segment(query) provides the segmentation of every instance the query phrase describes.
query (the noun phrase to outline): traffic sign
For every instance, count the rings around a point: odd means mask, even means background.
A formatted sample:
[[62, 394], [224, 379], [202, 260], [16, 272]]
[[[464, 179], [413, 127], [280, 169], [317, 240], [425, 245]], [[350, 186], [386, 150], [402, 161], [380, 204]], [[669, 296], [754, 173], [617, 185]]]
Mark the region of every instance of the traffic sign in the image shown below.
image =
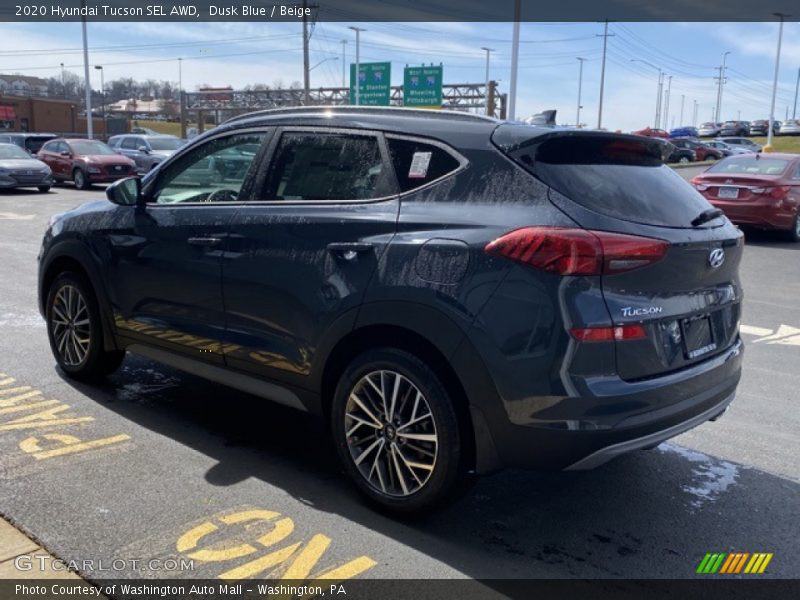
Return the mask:
[[404, 72], [403, 103], [405, 107], [430, 108], [441, 108], [442, 100], [443, 66], [437, 66], [405, 67]]
[[[389, 106], [391, 90], [391, 62], [377, 62], [375, 63], [359, 63], [359, 104], [370, 106]], [[350, 64], [350, 89], [349, 100], [352, 105], [356, 105], [355, 82], [355, 64]]]

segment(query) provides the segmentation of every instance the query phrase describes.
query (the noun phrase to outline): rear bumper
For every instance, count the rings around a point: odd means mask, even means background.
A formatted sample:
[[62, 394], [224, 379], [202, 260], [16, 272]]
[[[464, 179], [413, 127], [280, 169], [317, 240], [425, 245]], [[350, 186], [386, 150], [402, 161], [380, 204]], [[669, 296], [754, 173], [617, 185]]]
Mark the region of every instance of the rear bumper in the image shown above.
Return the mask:
[[722, 210], [731, 222], [738, 225], [748, 225], [771, 229], [788, 230], [794, 227], [795, 214], [778, 206], [761, 203], [738, 203], [721, 201], [717, 199], [709, 199], [713, 206]]

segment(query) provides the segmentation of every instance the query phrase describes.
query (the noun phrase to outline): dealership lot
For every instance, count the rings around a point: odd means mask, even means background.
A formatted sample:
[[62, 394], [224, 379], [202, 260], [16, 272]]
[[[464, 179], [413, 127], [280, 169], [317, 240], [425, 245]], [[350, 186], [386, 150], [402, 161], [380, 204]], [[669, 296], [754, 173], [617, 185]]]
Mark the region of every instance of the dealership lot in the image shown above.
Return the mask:
[[[795, 576], [800, 569], [793, 524], [800, 518], [800, 411], [796, 410], [800, 343], [800, 247], [774, 234], [748, 233], [742, 275], [746, 296], [742, 333], [747, 344], [744, 374], [737, 399], [726, 415], [651, 451], [630, 454], [592, 472], [550, 474], [509, 471], [482, 478], [452, 506], [421, 522], [400, 524], [365, 507], [339, 470], [322, 422], [131, 355], [104, 385], [89, 386], [65, 380], [55, 368], [36, 303], [36, 255], [49, 215], [102, 196], [102, 187], [81, 193], [66, 185], [47, 194], [19, 191], [0, 195], [0, 493], [0, 511], [60, 559], [79, 562], [82, 574], [97, 579], [111, 576], [261, 578], [277, 574], [302, 580], [325, 574], [340, 578], [691, 577], [706, 552], [772, 552], [767, 576]], [[698, 171], [692, 168], [679, 171], [688, 178]]]

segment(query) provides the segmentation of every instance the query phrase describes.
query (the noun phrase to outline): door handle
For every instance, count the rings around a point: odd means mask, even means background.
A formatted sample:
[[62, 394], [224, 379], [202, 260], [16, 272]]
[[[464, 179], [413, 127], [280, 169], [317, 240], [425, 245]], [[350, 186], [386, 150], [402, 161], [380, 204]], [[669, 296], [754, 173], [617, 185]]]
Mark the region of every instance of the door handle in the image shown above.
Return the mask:
[[204, 246], [206, 247], [215, 246], [221, 243], [223, 239], [216, 237], [190, 237], [187, 241], [190, 245]]
[[335, 242], [327, 245], [328, 251], [336, 256], [346, 260], [354, 260], [359, 254], [363, 254], [374, 250], [374, 246], [370, 243], [350, 242]]

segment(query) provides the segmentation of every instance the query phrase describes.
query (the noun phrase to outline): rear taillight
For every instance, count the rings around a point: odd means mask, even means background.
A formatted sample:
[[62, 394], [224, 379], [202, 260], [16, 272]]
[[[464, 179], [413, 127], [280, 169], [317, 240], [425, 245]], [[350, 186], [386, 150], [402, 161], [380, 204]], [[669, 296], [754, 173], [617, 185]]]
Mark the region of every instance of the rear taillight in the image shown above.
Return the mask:
[[642, 325], [638, 324], [608, 326], [585, 328], [573, 328], [570, 332], [573, 337], [579, 341], [584, 342], [597, 342], [620, 341], [643, 339], [647, 337], [646, 331]]
[[595, 231], [573, 228], [545, 227], [526, 227], [508, 233], [486, 245], [485, 249], [487, 253], [511, 259], [550, 273], [565, 275], [597, 275], [618, 273], [640, 268], [655, 263], [663, 258], [669, 246], [668, 242], [657, 239], [600, 231]]
[[771, 186], [767, 187], [759, 187], [750, 189], [751, 193], [762, 195], [766, 195], [772, 198], [777, 199], [781, 199], [785, 197], [791, 188], [787, 186]]

